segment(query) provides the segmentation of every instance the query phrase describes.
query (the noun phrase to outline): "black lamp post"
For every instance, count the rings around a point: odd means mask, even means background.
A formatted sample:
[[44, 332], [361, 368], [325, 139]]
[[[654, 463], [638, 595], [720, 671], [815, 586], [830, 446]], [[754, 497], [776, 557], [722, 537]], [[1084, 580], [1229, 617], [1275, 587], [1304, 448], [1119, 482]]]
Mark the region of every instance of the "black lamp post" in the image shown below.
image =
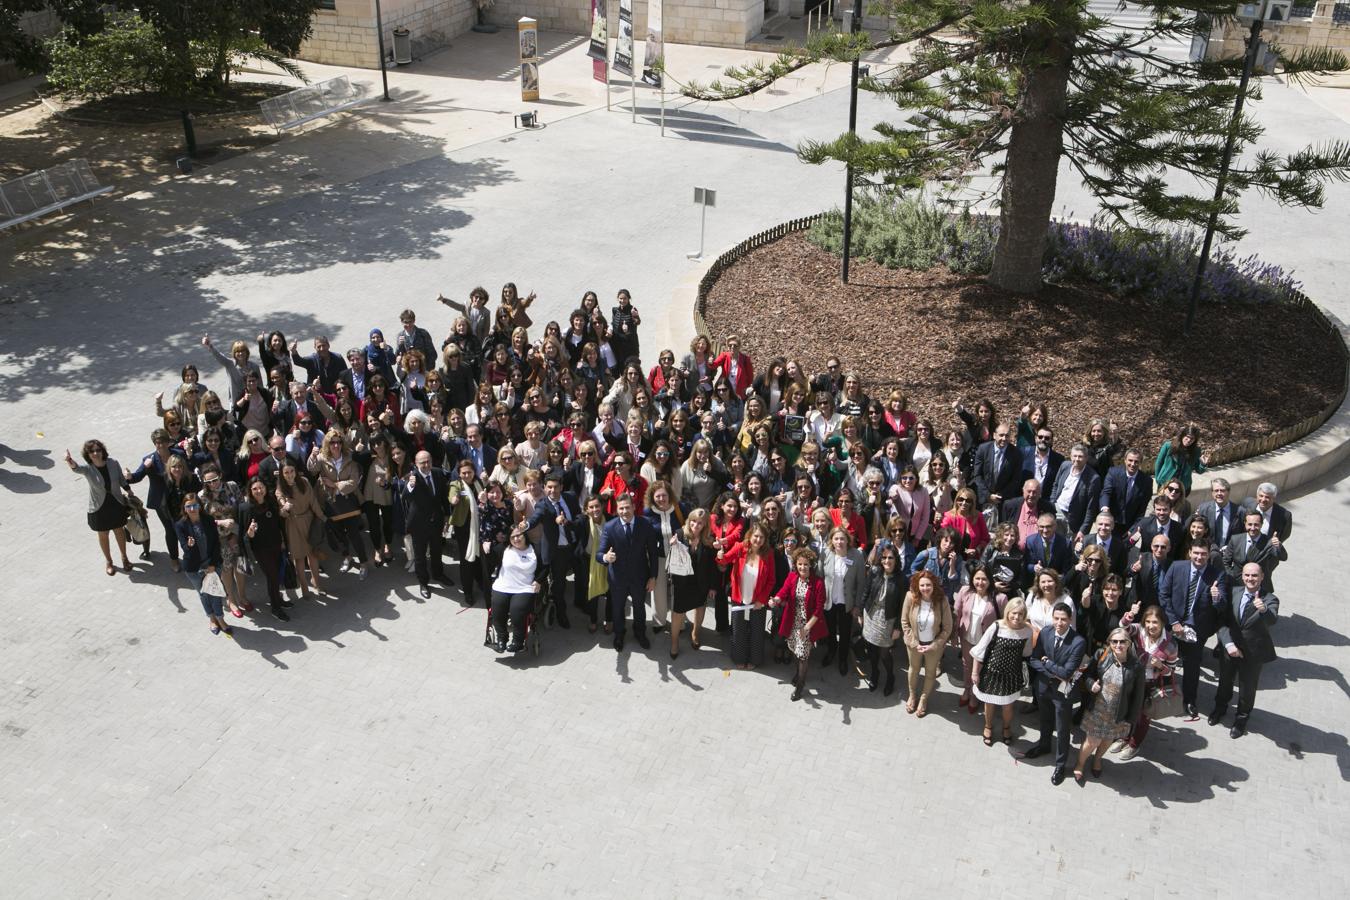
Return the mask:
[[377, 22], [377, 40], [379, 56], [379, 64], [383, 85], [383, 101], [391, 101], [388, 85], [385, 53], [383, 39], [382, 13], [380, 0], [375, 0], [375, 7]]
[[1184, 334], [1190, 336], [1198, 309], [1198, 303], [1219, 214], [1219, 205], [1223, 200], [1247, 89], [1261, 45], [1260, 38], [1266, 6], [1264, 0], [1259, 4], [1257, 16], [1252, 23], [1250, 34], [1247, 40], [1247, 52], [1227, 136], [1214, 196], [1214, 205], [1209, 218], [1190, 294], [1184, 329]]

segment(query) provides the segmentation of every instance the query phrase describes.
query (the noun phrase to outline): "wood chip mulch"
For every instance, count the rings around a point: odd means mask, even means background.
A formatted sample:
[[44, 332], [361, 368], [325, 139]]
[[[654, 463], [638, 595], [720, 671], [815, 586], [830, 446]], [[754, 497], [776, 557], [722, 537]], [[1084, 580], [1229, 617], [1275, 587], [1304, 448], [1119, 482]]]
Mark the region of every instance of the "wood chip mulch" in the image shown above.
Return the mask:
[[1201, 306], [1193, 338], [1183, 337], [1184, 301], [1164, 305], [1112, 295], [1093, 287], [1048, 286], [1036, 297], [1013, 296], [988, 287], [979, 277], [955, 275], [943, 268], [925, 271], [893, 270], [867, 260], [854, 260], [848, 286], [839, 282], [839, 260], [795, 233], [748, 253], [719, 276], [707, 299], [703, 317], [716, 340], [735, 332], [758, 365], [777, 355], [797, 360], [808, 373], [821, 372], [831, 354], [862, 376], [867, 395], [882, 399], [895, 386], [907, 392], [911, 407], [943, 433], [957, 422], [950, 405], [959, 399], [972, 409], [977, 398], [989, 398], [1008, 422], [1024, 402], [1048, 404], [1057, 448], [1064, 452], [1096, 416], [1117, 422], [1121, 439], [1144, 450], [1148, 459], [1187, 421], [1200, 425], [1203, 446], [1217, 449], [1271, 433], [1313, 415], [1337, 398], [1343, 383], [1333, 336], [1293, 307]]

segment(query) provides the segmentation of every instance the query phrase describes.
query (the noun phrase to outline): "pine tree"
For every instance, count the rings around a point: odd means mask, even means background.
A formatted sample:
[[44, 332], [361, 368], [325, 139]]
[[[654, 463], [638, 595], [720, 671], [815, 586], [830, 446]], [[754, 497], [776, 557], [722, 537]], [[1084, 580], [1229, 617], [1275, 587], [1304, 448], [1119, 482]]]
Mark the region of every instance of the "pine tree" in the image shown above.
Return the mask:
[[[1086, 0], [885, 0], [869, 3], [869, 11], [894, 17], [890, 44], [914, 42], [912, 59], [891, 72], [863, 79], [862, 88], [890, 97], [907, 115], [903, 124], [881, 123], [872, 139], [846, 134], [832, 141], [803, 143], [798, 153], [806, 162], [845, 161], [865, 183], [902, 190], [959, 182], [989, 165], [1000, 181], [1000, 231], [989, 281], [1004, 290], [1030, 294], [1041, 287], [1041, 264], [1062, 159], [1067, 161], [1107, 214], [1128, 228], [1147, 228], [1179, 224], [1203, 227], [1216, 206], [1213, 194], [1229, 124], [1236, 128], [1237, 151], [1218, 213], [1218, 233], [1233, 238], [1243, 233], [1234, 220], [1242, 192], [1254, 188], [1286, 204], [1319, 207], [1325, 182], [1350, 178], [1350, 142], [1329, 142], [1283, 157], [1268, 150], [1242, 155], [1263, 134], [1251, 115], [1231, 119], [1243, 60], [1178, 62], [1153, 48], [1209, 32], [1211, 16], [1233, 15], [1236, 0], [1141, 0], [1151, 16], [1148, 26], [1123, 31], [1088, 10]], [[686, 92], [709, 100], [758, 89], [802, 64], [825, 59], [851, 60], [870, 48], [864, 36], [836, 33], [817, 36], [805, 49], [770, 62], [726, 71], [733, 85], [691, 86]], [[1281, 57], [1284, 75], [1298, 79], [1347, 69], [1345, 55], [1320, 48]], [[1252, 79], [1247, 99], [1260, 99], [1260, 80]]]

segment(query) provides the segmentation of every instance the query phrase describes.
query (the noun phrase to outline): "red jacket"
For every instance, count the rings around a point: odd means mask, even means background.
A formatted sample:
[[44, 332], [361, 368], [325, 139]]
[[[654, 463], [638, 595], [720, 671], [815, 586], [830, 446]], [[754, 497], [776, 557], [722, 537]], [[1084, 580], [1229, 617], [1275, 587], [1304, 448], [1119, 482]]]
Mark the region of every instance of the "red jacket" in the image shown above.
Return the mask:
[[747, 549], [745, 543], [737, 543], [725, 552], [719, 563], [730, 568], [730, 597], [735, 604], [753, 604], [766, 605], [771, 596], [776, 578], [775, 560], [772, 552], [761, 555], [752, 597], [746, 598], [742, 597], [741, 577], [747, 555]]
[[606, 515], [612, 517], [617, 514], [617, 497], [624, 493], [630, 493], [634, 500], [634, 514], [638, 516], [643, 514], [645, 496], [648, 486], [646, 480], [639, 475], [634, 475], [631, 480], [625, 482], [614, 470], [610, 470], [601, 485], [596, 490], [596, 495], [601, 494], [606, 490], [612, 490], [612, 495], [604, 499]]
[[732, 521], [720, 524], [710, 515], [709, 524], [710, 532], [714, 539], [720, 540], [723, 548], [729, 551], [733, 546], [741, 541], [745, 527], [745, 521], [743, 517], [738, 517]]
[[[815, 624], [808, 635], [811, 641], [816, 642], [828, 636], [829, 632], [824, 615], [825, 591], [823, 581], [819, 576], [812, 574], [805, 599], [806, 622], [815, 617]], [[778, 632], [780, 636], [786, 638], [790, 636], [795, 619], [796, 591], [800, 576], [794, 570], [788, 576], [783, 585], [774, 596], [784, 603], [784, 611]]]
[[732, 356], [725, 350], [712, 361], [713, 368], [719, 370], [722, 378], [726, 379], [732, 386], [733, 393], [740, 399], [744, 400], [748, 389], [753, 381], [753, 367], [750, 356], [742, 352], [736, 355], [737, 369], [735, 382], [731, 382], [730, 367]]
[[853, 539], [854, 547], [865, 552], [868, 548], [869, 543], [867, 529], [865, 520], [856, 512], [850, 515], [847, 521], [842, 520], [842, 511], [836, 507], [829, 510], [833, 525], [837, 527], [841, 526], [850, 533]]

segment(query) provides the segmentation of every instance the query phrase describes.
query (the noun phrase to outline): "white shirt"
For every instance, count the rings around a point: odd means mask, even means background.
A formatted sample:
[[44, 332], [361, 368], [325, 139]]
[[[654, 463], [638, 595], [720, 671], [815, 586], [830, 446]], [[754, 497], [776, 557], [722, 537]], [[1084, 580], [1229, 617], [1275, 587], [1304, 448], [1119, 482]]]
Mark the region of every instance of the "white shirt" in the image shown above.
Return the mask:
[[846, 603], [844, 595], [844, 580], [848, 570], [846, 557], [835, 555], [825, 572], [826, 600], [824, 608], [828, 610], [837, 605], [842, 605]]
[[741, 576], [741, 591], [742, 603], [747, 605], [751, 603], [754, 595], [754, 590], [759, 571], [759, 561], [747, 559], [742, 567]]
[[972, 644], [978, 642], [984, 633], [980, 628], [985, 611], [991, 605], [989, 600], [976, 594], [972, 594], [973, 601], [970, 607], [970, 618], [965, 625], [967, 638]]
[[536, 556], [532, 547], [527, 546], [523, 551], [509, 546], [503, 553], [500, 572], [492, 586], [493, 590], [508, 594], [533, 593], [533, 585], [536, 568]]
[[935, 626], [936, 616], [932, 602], [921, 600], [916, 613], [916, 622], [918, 634], [918, 642], [922, 644], [932, 643], [936, 636], [936, 630]]
[[1065, 481], [1064, 487], [1055, 502], [1056, 511], [1062, 515], [1067, 517], [1077, 486], [1084, 472], [1075, 472], [1070, 469]]

